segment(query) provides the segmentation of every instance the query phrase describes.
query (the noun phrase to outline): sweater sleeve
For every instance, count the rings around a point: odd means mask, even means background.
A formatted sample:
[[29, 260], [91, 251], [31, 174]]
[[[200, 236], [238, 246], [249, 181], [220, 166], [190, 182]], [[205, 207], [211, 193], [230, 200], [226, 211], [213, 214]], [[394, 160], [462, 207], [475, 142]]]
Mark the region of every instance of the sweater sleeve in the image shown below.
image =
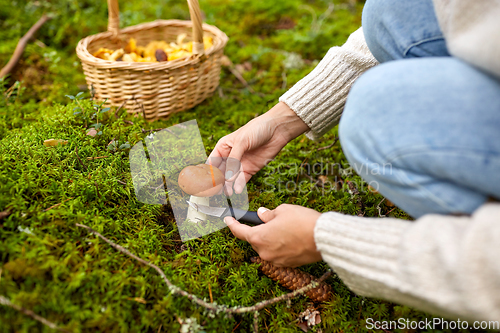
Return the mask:
[[366, 218], [331, 212], [322, 214], [316, 223], [315, 232], [316, 245], [323, 258], [339, 276], [349, 288], [360, 295], [385, 299], [451, 318], [465, 320], [500, 320], [500, 262], [498, 258], [500, 251], [500, 203], [486, 203], [470, 217], [427, 215], [413, 222], [391, 218]]
[[451, 0], [434, 0], [433, 2], [441, 29], [446, 39], [446, 43], [450, 53], [451, 54], [500, 78], [500, 1], [496, 0], [483, 0], [479, 1], [461, 0], [449, 1]]
[[354, 81], [364, 72], [378, 63], [370, 52], [365, 42], [362, 27], [350, 35], [346, 43], [340, 47], [332, 47], [312, 72], [298, 82], [278, 100], [286, 104], [309, 126], [310, 130], [306, 135], [311, 139], [317, 139], [338, 123], [349, 91]]

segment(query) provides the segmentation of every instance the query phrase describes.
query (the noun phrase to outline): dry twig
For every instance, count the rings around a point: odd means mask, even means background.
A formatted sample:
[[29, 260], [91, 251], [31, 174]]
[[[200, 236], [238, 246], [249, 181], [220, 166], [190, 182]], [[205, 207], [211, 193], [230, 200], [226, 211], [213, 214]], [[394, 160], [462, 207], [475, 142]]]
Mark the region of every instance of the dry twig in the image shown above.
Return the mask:
[[351, 193], [354, 197], [355, 195], [357, 199], [358, 212], [357, 210], [357, 216], [364, 216], [363, 207], [363, 203], [360, 196], [360, 193], [356, 186], [350, 181], [346, 180], [346, 184], [347, 183]]
[[258, 333], [258, 325], [259, 313], [260, 312], [256, 311], [254, 313], [254, 323], [253, 328], [255, 333]]
[[[236, 78], [239, 82], [243, 84], [244, 87], [248, 89], [249, 92], [253, 94], [257, 94], [257, 93], [248, 83], [241, 74], [241, 73], [236, 70], [234, 65], [229, 58], [226, 57], [224, 66], [228, 68], [228, 69]], [[261, 95], [262, 96], [263, 95], [259, 93], [259, 95]]]
[[253, 94], [257, 93], [255, 91], [248, 83], [238, 71], [232, 67], [228, 67], [229, 70], [245, 87], [246, 88]]
[[98, 185], [96, 181], [95, 182], [94, 181], [95, 185], [98, 197], [101, 199], [102, 199], [102, 196], [100, 194]]
[[71, 197], [59, 203], [49, 207], [43, 211], [45, 211], [45, 212], [52, 209], [57, 207], [70, 200], [74, 198], [75, 197]]
[[376, 207], [378, 211], [379, 217], [385, 217], [387, 216], [382, 214], [380, 205], [383, 204], [381, 203], [387, 199], [383, 198], [377, 205]]
[[118, 118], [118, 113], [123, 107], [126, 103], [126, 102], [130, 100], [129, 98], [128, 100], [126, 100], [121, 104], [119, 108], [117, 108], [114, 114], [114, 117], [117, 118]]
[[394, 207], [386, 213], [386, 217], [388, 215], [396, 209], [397, 207], [396, 206]]
[[34, 319], [51, 328], [62, 332], [70, 332], [70, 331], [63, 329], [59, 327], [55, 324], [40, 316], [36, 314], [32, 311], [12, 303], [9, 299], [1, 295], [0, 296], [0, 304], [11, 307], [12, 308], [29, 316]]
[[13, 54], [7, 65], [0, 70], [0, 78], [1, 78], [10, 73], [19, 61], [29, 41], [40, 28], [44, 23], [52, 18], [44, 14], [29, 30], [19, 41]]
[[105, 158], [110, 157], [108, 156], [99, 156], [97, 157], [87, 157], [87, 160], [93, 160]]
[[331, 148], [332, 147], [336, 144], [339, 139], [337, 136], [336, 138], [335, 138], [333, 143], [327, 146], [318, 148], [317, 151], [319, 151]]
[[87, 170], [87, 166], [84, 165], [78, 154], [78, 147], [76, 147], [75, 150], [76, 155], [78, 160], [82, 166], [83, 166], [85, 170]]

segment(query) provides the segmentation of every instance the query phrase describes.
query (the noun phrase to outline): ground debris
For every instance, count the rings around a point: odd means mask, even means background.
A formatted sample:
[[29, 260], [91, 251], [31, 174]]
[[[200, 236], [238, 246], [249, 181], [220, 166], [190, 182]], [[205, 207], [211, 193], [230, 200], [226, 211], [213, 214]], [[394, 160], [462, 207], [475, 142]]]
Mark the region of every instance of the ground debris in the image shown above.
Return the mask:
[[321, 319], [320, 312], [313, 307], [310, 307], [306, 309], [306, 310], [299, 314], [296, 320], [296, 325], [301, 328], [304, 332], [308, 332], [312, 327], [320, 323], [321, 323]]
[[57, 139], [46, 139], [48, 140], [44, 140], [43, 145], [47, 147], [54, 147], [58, 145], [65, 145], [69, 142], [67, 140]]

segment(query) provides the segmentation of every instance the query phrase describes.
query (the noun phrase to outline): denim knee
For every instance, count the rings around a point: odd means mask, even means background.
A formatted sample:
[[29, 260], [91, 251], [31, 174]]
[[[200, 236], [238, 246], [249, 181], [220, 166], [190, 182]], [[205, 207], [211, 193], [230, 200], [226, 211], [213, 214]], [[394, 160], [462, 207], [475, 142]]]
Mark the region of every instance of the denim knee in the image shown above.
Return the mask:
[[384, 51], [385, 45], [389, 43], [388, 37], [390, 37], [390, 35], [384, 33], [380, 30], [385, 30], [383, 19], [383, 15], [394, 9], [398, 5], [399, 1], [397, 0], [367, 0], [363, 9], [362, 18], [363, 33], [367, 44], [374, 57], [380, 62], [384, 62], [389, 60], [393, 60], [391, 56]]
[[363, 30], [366, 42], [371, 52], [380, 63], [404, 58], [438, 56], [450, 56], [435, 13], [432, 0], [367, 0], [363, 10], [362, 20]]
[[[379, 140], [375, 139], [376, 133], [371, 133], [375, 128], [369, 125], [375, 121], [376, 114], [367, 113], [359, 101], [366, 100], [366, 96], [370, 95], [370, 84], [361, 78], [359, 78], [351, 89], [344, 111], [339, 123], [338, 132], [339, 138], [344, 154], [349, 162], [351, 167], [364, 179], [369, 182], [369, 170], [368, 168], [371, 164], [380, 162], [373, 159], [378, 159], [371, 152], [377, 148], [372, 145]], [[376, 104], [376, 97], [374, 101]]]
[[374, 182], [379, 192], [415, 218], [430, 213], [444, 214], [457, 213], [471, 213], [489, 197], [500, 198], [499, 182], [500, 154], [500, 143], [498, 131], [500, 120], [500, 82], [455, 58], [439, 57], [390, 62], [374, 67], [362, 75], [354, 84], [348, 96], [339, 126], [339, 136], [344, 153], [354, 170], [369, 184]]

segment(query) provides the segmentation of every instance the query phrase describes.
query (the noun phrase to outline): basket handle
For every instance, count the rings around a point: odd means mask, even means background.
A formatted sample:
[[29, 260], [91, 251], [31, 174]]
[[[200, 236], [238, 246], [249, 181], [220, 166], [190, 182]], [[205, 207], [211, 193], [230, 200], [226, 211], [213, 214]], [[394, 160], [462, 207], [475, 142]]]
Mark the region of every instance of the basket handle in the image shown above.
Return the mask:
[[[191, 20], [193, 25], [192, 29], [193, 33], [193, 54], [204, 54], [203, 32], [202, 25], [202, 21], [201, 12], [198, 0], [187, 0], [189, 8]], [[112, 33], [114, 36], [118, 36], [120, 30], [119, 27], [119, 9], [118, 0], [107, 0], [108, 4], [108, 31]]]

